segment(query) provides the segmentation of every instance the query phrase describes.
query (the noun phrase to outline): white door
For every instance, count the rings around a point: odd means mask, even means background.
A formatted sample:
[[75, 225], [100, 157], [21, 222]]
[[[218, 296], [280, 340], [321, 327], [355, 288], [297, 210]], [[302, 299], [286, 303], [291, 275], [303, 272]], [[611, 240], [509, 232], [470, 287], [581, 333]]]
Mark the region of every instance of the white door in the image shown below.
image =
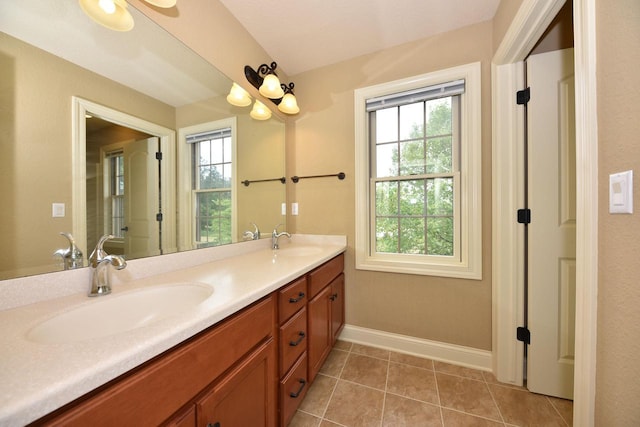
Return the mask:
[[572, 399], [573, 393], [575, 308], [576, 264], [575, 260], [576, 246], [576, 190], [574, 74], [573, 48], [531, 56], [527, 61], [527, 84], [531, 89], [531, 99], [528, 105], [529, 205], [531, 212], [531, 222], [529, 226], [529, 258], [528, 325], [531, 335], [527, 361], [527, 386], [532, 392]]
[[129, 259], [155, 255], [159, 255], [159, 227], [156, 217], [158, 211], [159, 191], [159, 183], [158, 162], [154, 156], [158, 149], [158, 138], [153, 137], [147, 139], [136, 141], [126, 145], [124, 149], [125, 187], [125, 218], [124, 249], [125, 256]]

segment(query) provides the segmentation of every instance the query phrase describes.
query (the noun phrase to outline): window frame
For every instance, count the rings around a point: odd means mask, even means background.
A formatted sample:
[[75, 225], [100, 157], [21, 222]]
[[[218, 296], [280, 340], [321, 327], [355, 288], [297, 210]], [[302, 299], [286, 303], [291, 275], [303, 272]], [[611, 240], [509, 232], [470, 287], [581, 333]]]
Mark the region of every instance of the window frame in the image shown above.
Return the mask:
[[186, 142], [189, 135], [226, 128], [231, 128], [232, 171], [230, 193], [231, 191], [231, 243], [237, 242], [237, 169], [237, 121], [235, 116], [230, 118], [179, 128], [178, 135], [179, 144], [178, 155], [180, 167], [179, 180], [179, 186], [181, 194], [179, 194], [179, 207], [180, 211], [179, 220], [179, 250], [186, 250], [201, 247], [199, 242], [195, 240], [196, 235], [195, 206], [195, 192], [200, 190], [193, 189], [193, 171], [192, 144]]
[[[356, 269], [422, 275], [482, 280], [482, 203], [481, 102], [481, 63], [478, 62], [354, 90], [355, 129], [356, 223], [356, 239], [355, 243]], [[459, 257], [379, 253], [373, 253], [374, 205], [372, 183], [370, 168], [374, 167], [371, 152], [369, 114], [366, 110], [365, 100], [452, 81], [465, 79], [465, 92], [460, 95], [460, 164], [458, 194], [459, 215], [456, 219], [459, 231]]]

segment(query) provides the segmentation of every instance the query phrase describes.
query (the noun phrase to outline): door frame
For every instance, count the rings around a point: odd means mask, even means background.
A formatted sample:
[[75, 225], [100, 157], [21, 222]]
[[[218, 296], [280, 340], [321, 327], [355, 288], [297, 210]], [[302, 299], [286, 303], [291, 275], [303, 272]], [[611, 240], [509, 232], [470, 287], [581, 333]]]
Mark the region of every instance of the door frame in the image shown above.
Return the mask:
[[[493, 369], [498, 381], [519, 385], [523, 384], [523, 345], [515, 340], [515, 328], [522, 325], [523, 270], [522, 229], [515, 220], [515, 211], [521, 207], [523, 182], [522, 150], [524, 130], [522, 112], [515, 102], [516, 91], [524, 88], [523, 73], [523, 61], [563, 5], [566, 0], [524, 0], [492, 60], [492, 193], [492, 273], [493, 307], [492, 312], [493, 336]], [[598, 145], [597, 128], [595, 0], [574, 1], [574, 42], [576, 97], [577, 224], [576, 229], [577, 250], [576, 255], [576, 312], [574, 388], [574, 425], [594, 426], [597, 315], [598, 197]]]
[[84, 248], [88, 256], [94, 248], [87, 248], [86, 195], [86, 115], [90, 113], [111, 122], [156, 136], [160, 139], [160, 146], [165, 160], [162, 165], [162, 187], [160, 193], [163, 215], [162, 247], [165, 253], [176, 252], [176, 204], [175, 200], [176, 188], [176, 166], [175, 141], [175, 132], [171, 129], [164, 127], [76, 96], [72, 96], [72, 193], [72, 233], [79, 247]]

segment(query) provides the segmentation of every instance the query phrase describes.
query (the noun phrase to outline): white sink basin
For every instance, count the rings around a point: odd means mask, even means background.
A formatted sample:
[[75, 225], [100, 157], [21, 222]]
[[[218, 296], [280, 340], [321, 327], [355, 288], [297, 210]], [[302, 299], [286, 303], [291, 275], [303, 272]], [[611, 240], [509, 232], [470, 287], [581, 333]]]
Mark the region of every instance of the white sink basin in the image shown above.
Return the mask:
[[76, 342], [118, 334], [149, 325], [173, 315], [181, 313], [193, 308], [211, 296], [214, 288], [205, 284], [185, 283], [154, 286], [124, 293], [105, 296], [70, 310], [62, 312], [38, 324], [27, 333], [27, 338], [31, 341], [48, 344]]
[[318, 254], [322, 252], [322, 248], [317, 246], [292, 246], [283, 248], [274, 251], [276, 255], [290, 256], [295, 256], [299, 257], [310, 256]]

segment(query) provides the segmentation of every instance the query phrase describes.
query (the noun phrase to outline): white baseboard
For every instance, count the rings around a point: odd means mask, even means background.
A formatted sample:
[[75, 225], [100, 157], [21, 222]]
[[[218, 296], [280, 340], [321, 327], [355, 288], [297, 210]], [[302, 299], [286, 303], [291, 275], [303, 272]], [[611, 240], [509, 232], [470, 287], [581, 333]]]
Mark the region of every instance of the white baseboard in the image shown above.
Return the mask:
[[365, 345], [428, 358], [435, 360], [485, 371], [492, 371], [492, 352], [473, 348], [423, 339], [371, 329], [346, 324], [338, 339]]

